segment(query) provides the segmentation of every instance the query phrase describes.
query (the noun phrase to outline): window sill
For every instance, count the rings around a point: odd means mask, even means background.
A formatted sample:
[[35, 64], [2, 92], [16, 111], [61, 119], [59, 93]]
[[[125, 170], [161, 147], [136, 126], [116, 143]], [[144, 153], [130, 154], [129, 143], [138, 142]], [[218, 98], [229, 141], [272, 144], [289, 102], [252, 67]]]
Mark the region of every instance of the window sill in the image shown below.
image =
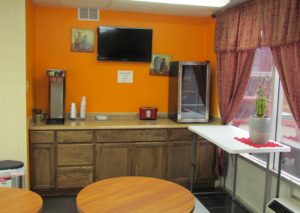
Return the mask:
[[[266, 170], [266, 162], [263, 161], [255, 157], [250, 155], [251, 154], [239, 154], [239, 156], [240, 156], [247, 161], [253, 165], [261, 169]], [[300, 179], [297, 178], [283, 171], [281, 173], [281, 180], [285, 181], [286, 183], [295, 185], [299, 187], [300, 185]], [[271, 169], [270, 170], [275, 177], [278, 173], [277, 170]]]

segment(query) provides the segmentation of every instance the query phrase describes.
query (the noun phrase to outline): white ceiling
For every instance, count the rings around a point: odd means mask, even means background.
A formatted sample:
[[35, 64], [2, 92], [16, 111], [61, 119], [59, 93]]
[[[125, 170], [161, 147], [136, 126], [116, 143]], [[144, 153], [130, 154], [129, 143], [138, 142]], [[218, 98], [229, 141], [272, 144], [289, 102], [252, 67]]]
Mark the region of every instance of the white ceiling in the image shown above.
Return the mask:
[[[44, 5], [56, 6], [69, 7], [73, 7], [77, 8], [81, 7], [86, 8], [98, 8], [108, 10], [117, 10], [133, 12], [155, 13], [160, 14], [182, 15], [185, 16], [209, 16], [218, 11], [224, 9], [224, 8], [201, 7], [197, 6], [191, 6], [177, 5], [154, 3], [144, 2], [140, 2], [128, 0], [32, 0], [35, 4]], [[230, 7], [249, 0], [231, 0], [231, 2], [225, 7]], [[209, 1], [214, 1], [212, 0], [206, 0]]]

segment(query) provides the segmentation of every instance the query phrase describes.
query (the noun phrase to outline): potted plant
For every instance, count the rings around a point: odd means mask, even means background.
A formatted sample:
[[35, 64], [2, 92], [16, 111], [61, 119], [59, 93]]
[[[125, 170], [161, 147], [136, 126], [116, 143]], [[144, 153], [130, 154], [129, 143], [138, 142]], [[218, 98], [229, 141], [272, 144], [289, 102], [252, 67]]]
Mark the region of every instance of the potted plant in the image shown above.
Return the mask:
[[255, 104], [256, 114], [257, 115], [250, 116], [249, 121], [249, 129], [250, 139], [255, 143], [261, 144], [265, 143], [270, 139], [271, 127], [271, 118], [267, 116], [266, 117], [267, 102], [267, 98], [266, 98], [264, 89], [260, 86], [259, 86], [256, 93], [257, 95]]

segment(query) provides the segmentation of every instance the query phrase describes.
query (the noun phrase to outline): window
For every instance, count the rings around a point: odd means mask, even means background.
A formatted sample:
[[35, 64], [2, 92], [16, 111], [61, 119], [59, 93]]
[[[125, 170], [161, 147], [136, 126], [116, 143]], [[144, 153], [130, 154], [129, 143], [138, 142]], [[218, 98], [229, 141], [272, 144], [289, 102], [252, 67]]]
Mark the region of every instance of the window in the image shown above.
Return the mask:
[[[268, 100], [267, 111], [267, 116], [272, 116], [273, 96], [274, 86], [275, 82], [274, 71], [275, 67], [272, 58], [271, 52], [269, 48], [261, 48], [256, 50], [249, 81], [246, 90], [241, 106], [238, 113], [232, 121], [232, 125], [239, 127], [248, 131], [248, 119], [250, 115], [255, 115], [255, 109], [256, 91], [258, 86], [262, 86], [265, 90], [265, 94]], [[268, 154], [253, 154], [259, 159], [266, 162]], [[273, 135], [271, 139], [275, 139], [275, 135]]]
[[290, 174], [295, 177], [299, 182], [300, 180], [300, 131], [296, 124], [296, 123], [291, 112], [287, 101], [285, 96], [282, 91], [282, 96], [279, 111], [279, 116], [280, 122], [278, 128], [278, 132], [277, 132], [280, 142], [285, 144], [291, 147], [291, 152], [289, 153], [284, 153], [283, 156], [284, 161], [283, 162], [282, 170]]
[[[264, 87], [266, 91], [266, 96], [268, 100], [267, 114], [272, 117], [273, 124], [272, 125], [272, 132], [271, 139], [272, 139], [290, 146], [292, 151], [289, 153], [283, 153], [283, 163], [282, 170], [291, 175], [300, 183], [300, 130], [298, 129], [291, 112], [282, 88], [280, 84], [279, 78], [272, 58], [272, 54], [269, 48], [258, 48], [256, 51], [250, 77], [241, 107], [232, 122], [233, 125], [243, 129], [248, 130], [248, 117], [255, 114], [255, 104], [256, 90], [259, 85]], [[251, 154], [262, 162], [266, 162], [267, 158], [267, 154]], [[272, 161], [269, 165], [273, 165]], [[275, 157], [270, 159], [276, 159]]]

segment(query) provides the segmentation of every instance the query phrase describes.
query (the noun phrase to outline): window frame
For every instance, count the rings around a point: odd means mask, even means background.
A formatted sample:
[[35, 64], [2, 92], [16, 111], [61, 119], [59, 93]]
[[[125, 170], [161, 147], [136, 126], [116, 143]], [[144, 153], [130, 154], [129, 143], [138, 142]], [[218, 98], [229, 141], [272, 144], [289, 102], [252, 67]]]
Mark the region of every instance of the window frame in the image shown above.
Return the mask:
[[[273, 87], [272, 96], [272, 116], [273, 118], [271, 130], [272, 130], [271, 135], [271, 139], [277, 141], [281, 142], [282, 131], [281, 126], [281, 116], [283, 108], [283, 99], [284, 93], [283, 89], [276, 66], [274, 63], [272, 68], [273, 76]], [[239, 154], [242, 158], [261, 168], [267, 169], [267, 162], [251, 154]], [[278, 174], [278, 169], [279, 153], [270, 153], [269, 158], [269, 171], [276, 175]], [[281, 173], [281, 178], [289, 183], [291, 183], [297, 186], [300, 186], [300, 176], [299, 178], [293, 175], [282, 170]]]

